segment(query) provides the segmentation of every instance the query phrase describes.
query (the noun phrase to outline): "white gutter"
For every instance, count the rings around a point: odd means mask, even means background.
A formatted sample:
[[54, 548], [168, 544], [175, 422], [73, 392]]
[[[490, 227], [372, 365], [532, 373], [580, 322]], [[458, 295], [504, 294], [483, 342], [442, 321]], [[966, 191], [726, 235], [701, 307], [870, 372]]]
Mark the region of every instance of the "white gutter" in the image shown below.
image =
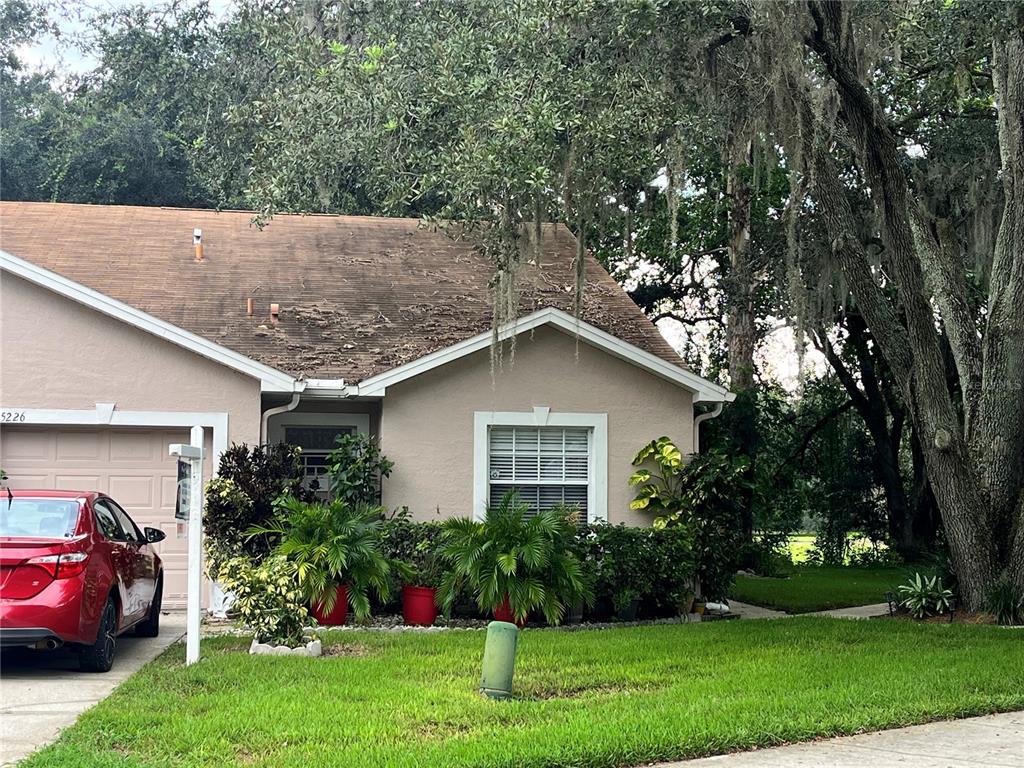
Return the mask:
[[693, 425], [693, 452], [698, 454], [700, 449], [699, 436], [699, 427], [702, 422], [708, 420], [718, 417], [723, 411], [724, 402], [718, 402], [713, 410], [701, 414], [694, 418]]
[[269, 409], [263, 412], [261, 420], [259, 444], [262, 445], [265, 443], [268, 430], [268, 423], [271, 416], [291, 411], [295, 409], [299, 403], [302, 395], [302, 389], [297, 389], [294, 393], [289, 403], [285, 405]]

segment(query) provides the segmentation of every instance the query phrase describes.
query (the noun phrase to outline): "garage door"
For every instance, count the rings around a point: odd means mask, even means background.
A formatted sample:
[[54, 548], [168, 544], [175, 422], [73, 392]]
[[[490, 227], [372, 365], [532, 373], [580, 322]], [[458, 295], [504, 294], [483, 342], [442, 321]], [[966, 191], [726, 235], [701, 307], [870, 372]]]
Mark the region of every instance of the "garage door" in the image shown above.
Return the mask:
[[[189, 443], [189, 432], [170, 429], [99, 429], [48, 427], [13, 427], [5, 425], [0, 432], [0, 464], [9, 476], [9, 485], [13, 488], [36, 488], [101, 491], [107, 493], [123, 506], [140, 527], [147, 526], [163, 529], [168, 538], [155, 546], [165, 564], [164, 606], [184, 608], [187, 590], [186, 576], [187, 558], [186, 540], [177, 538], [174, 514], [176, 483], [176, 462], [168, 454], [169, 443]], [[208, 465], [203, 476], [209, 477]]]

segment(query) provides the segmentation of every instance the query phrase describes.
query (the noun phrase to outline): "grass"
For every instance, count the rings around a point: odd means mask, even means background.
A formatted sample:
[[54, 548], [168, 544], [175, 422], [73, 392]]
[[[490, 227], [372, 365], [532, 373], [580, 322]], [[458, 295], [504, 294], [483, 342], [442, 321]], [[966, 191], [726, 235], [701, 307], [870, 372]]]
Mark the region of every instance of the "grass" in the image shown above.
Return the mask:
[[739, 601], [792, 613], [803, 613], [884, 602], [886, 590], [896, 591], [896, 586], [908, 579], [909, 571], [905, 567], [796, 566], [789, 575], [777, 578], [738, 575], [729, 596]]
[[484, 636], [481, 632], [333, 634], [325, 639], [346, 654], [314, 659], [246, 655], [241, 639], [222, 637], [204, 642], [204, 660], [191, 668], [182, 667], [182, 647], [176, 646], [129, 680], [62, 735], [57, 743], [25, 761], [23, 768], [63, 766], [178, 768], [232, 766], [287, 768], [330, 766], [380, 766], [389, 768], [589, 766], [603, 768], [690, 757], [945, 718], [1024, 708], [1024, 659], [1018, 634], [993, 627], [799, 618], [787, 621], [746, 621], [563, 632], [526, 629], [520, 637], [515, 700], [495, 703], [476, 693]]

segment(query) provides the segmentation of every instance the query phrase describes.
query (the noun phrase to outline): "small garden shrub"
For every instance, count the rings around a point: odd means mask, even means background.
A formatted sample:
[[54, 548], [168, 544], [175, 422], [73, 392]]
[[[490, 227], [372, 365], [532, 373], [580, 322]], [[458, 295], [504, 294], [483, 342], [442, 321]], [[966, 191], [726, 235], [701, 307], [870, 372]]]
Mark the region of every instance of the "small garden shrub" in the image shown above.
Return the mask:
[[1013, 583], [1004, 572], [991, 588], [986, 599], [986, 608], [995, 615], [998, 624], [1006, 626], [1012, 626], [1024, 624], [1024, 594]]
[[899, 586], [898, 590], [901, 596], [900, 605], [904, 608], [915, 618], [920, 620], [932, 616], [946, 613], [950, 610], [953, 596], [952, 591], [943, 587], [941, 579], [937, 576], [923, 577], [920, 573], [916, 573], [914, 577], [907, 583]]
[[219, 576], [224, 586], [236, 594], [234, 609], [238, 612], [239, 624], [251, 628], [257, 642], [296, 647], [304, 644], [303, 629], [310, 621], [306, 600], [300, 585], [295, 564], [282, 557], [269, 557], [259, 564], [244, 556], [237, 556], [223, 563]]
[[309, 501], [313, 494], [303, 486], [304, 474], [300, 449], [283, 444], [252, 447], [235, 444], [221, 455], [217, 476], [207, 484], [203, 526], [207, 544], [209, 571], [215, 579], [220, 564], [240, 553], [259, 560], [268, 554], [270, 546], [264, 537], [243, 538], [243, 534], [254, 526], [267, 523], [275, 514], [274, 506], [278, 499], [287, 496]]
[[383, 520], [381, 526], [381, 544], [384, 555], [390, 560], [405, 565], [404, 572], [399, 574], [404, 582], [410, 585], [435, 588], [439, 586], [444, 569], [439, 554], [442, 524], [434, 522], [419, 522], [412, 520], [407, 509], [402, 509], [390, 517]]
[[577, 550], [593, 580], [597, 611], [609, 606], [617, 612], [627, 611], [632, 603], [638, 602], [643, 616], [659, 616], [676, 615], [693, 594], [693, 583], [696, 569], [691, 531], [684, 527], [660, 529], [630, 527], [623, 525], [596, 524], [582, 527], [577, 536]]
[[390, 475], [395, 464], [383, 456], [375, 439], [365, 434], [342, 435], [337, 440], [337, 446], [328, 456], [327, 463], [331, 497], [342, 500], [352, 505], [365, 504], [379, 504], [381, 496], [381, 481]]

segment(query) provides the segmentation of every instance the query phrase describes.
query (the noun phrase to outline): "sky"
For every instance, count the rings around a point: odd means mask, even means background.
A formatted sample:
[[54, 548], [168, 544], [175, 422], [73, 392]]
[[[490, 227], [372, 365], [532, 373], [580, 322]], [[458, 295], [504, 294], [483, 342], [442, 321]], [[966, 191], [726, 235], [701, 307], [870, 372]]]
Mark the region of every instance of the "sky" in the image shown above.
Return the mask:
[[[84, 53], [74, 45], [74, 40], [85, 32], [87, 19], [94, 15], [140, 4], [156, 8], [165, 6], [167, 2], [139, 0], [69, 0], [50, 11], [51, 21], [59, 28], [59, 37], [54, 35], [44, 35], [31, 44], [21, 46], [16, 50], [20, 60], [31, 70], [53, 70], [58, 80], [88, 72], [98, 64], [94, 58]], [[226, 14], [232, 5], [232, 0], [208, 0], [208, 5], [216, 17]], [[201, 0], [182, 0], [186, 4], [198, 4]]]

